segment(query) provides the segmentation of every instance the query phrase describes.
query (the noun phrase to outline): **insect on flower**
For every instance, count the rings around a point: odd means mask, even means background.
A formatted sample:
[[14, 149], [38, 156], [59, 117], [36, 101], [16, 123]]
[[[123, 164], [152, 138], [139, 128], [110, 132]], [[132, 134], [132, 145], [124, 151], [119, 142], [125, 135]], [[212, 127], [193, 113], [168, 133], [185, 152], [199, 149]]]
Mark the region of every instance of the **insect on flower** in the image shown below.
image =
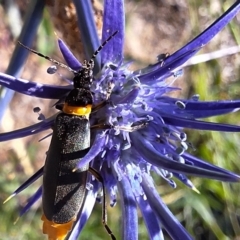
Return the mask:
[[[77, 168], [77, 164], [86, 154], [90, 148], [90, 136], [91, 128], [104, 129], [117, 128], [106, 124], [97, 124], [90, 127], [89, 116], [92, 112], [96, 111], [106, 105], [108, 101], [104, 101], [93, 107], [93, 96], [90, 88], [93, 81], [93, 75], [94, 59], [101, 50], [119, 31], [116, 31], [106, 39], [98, 49], [94, 53], [89, 61], [84, 61], [82, 68], [77, 72], [66, 65], [27, 47], [19, 42], [26, 49], [74, 73], [73, 84], [73, 88], [65, 99], [65, 103], [56, 107], [62, 111], [58, 114], [55, 120], [52, 137], [45, 164], [39, 171], [43, 171], [43, 191], [42, 198], [43, 214], [42, 218], [43, 224], [43, 233], [48, 235], [49, 239], [64, 239], [71, 230], [84, 201], [86, 189], [88, 171], [100, 182], [102, 183], [103, 199], [102, 221], [106, 230], [112, 239], [116, 239], [107, 224], [106, 203], [105, 196], [106, 194], [103, 179], [99, 173], [87, 164], [83, 167]], [[143, 127], [142, 123], [126, 130], [131, 131]], [[112, 85], [107, 91], [110, 95]]]
[[[73, 81], [74, 88], [70, 92], [66, 98], [63, 106], [58, 106], [62, 111], [56, 118], [53, 129], [53, 133], [49, 149], [44, 167], [43, 178], [43, 197], [42, 195], [43, 214], [42, 218], [43, 224], [43, 233], [48, 235], [50, 239], [64, 239], [71, 229], [83, 202], [85, 195], [88, 171], [92, 173], [102, 184], [103, 190], [103, 216], [102, 223], [113, 240], [115, 237], [107, 224], [106, 213], [105, 189], [101, 175], [95, 170], [87, 165], [81, 168], [75, 170], [77, 164], [88, 151], [90, 147], [90, 129], [89, 116], [92, 110], [95, 111], [105, 105], [105, 102], [99, 104], [98, 106], [92, 107], [93, 101], [93, 97], [90, 89], [93, 79], [93, 75], [94, 59], [108, 41], [116, 35], [116, 31], [96, 50], [88, 62], [85, 60], [82, 68], [78, 71], [73, 70], [67, 66], [37, 52], [19, 43], [32, 52], [37, 54], [62, 67], [66, 68], [75, 74]], [[98, 125], [91, 128], [108, 128], [109, 126]]]

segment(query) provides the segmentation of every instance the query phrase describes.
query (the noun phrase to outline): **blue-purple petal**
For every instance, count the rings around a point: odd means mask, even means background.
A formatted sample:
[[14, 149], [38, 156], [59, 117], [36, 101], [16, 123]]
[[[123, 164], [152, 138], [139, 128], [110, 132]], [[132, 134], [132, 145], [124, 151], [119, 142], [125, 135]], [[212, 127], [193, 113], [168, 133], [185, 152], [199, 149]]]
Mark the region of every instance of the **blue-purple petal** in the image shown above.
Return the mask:
[[56, 115], [42, 121], [39, 123], [32, 125], [28, 127], [5, 133], [1, 133], [0, 136], [0, 142], [6, 141], [10, 140], [24, 137], [28, 136], [41, 132], [50, 128], [51, 128], [54, 122]]
[[193, 166], [181, 163], [168, 158], [160, 153], [147, 141], [137, 132], [133, 132], [135, 133], [132, 133], [133, 137], [131, 137], [132, 143], [136, 150], [145, 160], [154, 165], [167, 170], [171, 172], [181, 173], [183, 174], [202, 177], [212, 179], [223, 181], [236, 182], [240, 180], [240, 176], [234, 174], [230, 174], [219, 171], [217, 169], [213, 170], [209, 170], [204, 168]]
[[231, 21], [236, 15], [239, 12], [240, 8], [240, 2], [238, 1], [237, 1], [223, 14], [213, 23], [204, 31], [187, 44], [182, 48], [174, 53], [174, 54], [169, 56], [165, 62], [166, 63], [171, 62], [173, 58], [177, 58], [190, 50], [194, 50], [198, 49], [199, 50], [205, 45]]
[[173, 176], [178, 179], [184, 184], [188, 187], [192, 189], [194, 188], [194, 186], [192, 182], [183, 174], [175, 173], [173, 173]]
[[240, 100], [235, 100], [213, 101], [198, 101], [181, 99], [168, 97], [166, 96], [157, 98], [157, 100], [162, 103], [175, 105], [174, 104], [178, 101], [184, 103], [185, 107], [183, 110], [179, 109], [174, 110], [176, 114], [181, 114], [184, 118], [184, 114], [187, 118], [205, 118], [219, 115], [238, 111], [240, 108]]
[[43, 175], [43, 167], [41, 168], [33, 175], [27, 180], [19, 187], [13, 192], [12, 196], [14, 196], [20, 193], [21, 192], [34, 182], [40, 177]]
[[101, 54], [102, 61], [101, 64], [103, 65], [109, 62], [121, 62], [123, 59], [124, 34], [125, 28], [124, 0], [122, 0], [105, 0], [104, 3], [103, 29], [102, 32], [102, 42], [105, 40], [112, 34], [116, 31], [118, 31], [117, 35], [107, 43], [107, 45], [102, 49]]
[[[164, 60], [164, 65], [156, 70], [142, 76], [139, 76], [141, 82], [150, 82], [156, 79], [161, 80], [172, 75], [172, 71], [178, 67], [179, 67], [189, 59], [195, 54], [206, 44], [220, 31], [225, 27], [240, 10], [240, 2], [238, 0], [219, 18], [210, 26], [204, 31], [191, 41], [182, 48], [171, 55]], [[159, 65], [159, 63], [156, 64]]]
[[163, 202], [160, 197], [153, 184], [152, 179], [150, 176], [145, 173], [144, 172], [143, 177], [142, 186], [148, 200], [149, 204], [154, 212], [161, 222], [161, 223], [165, 229], [171, 237], [171, 239], [176, 240], [183, 240], [181, 239], [187, 240], [191, 240], [193, 239], [184, 228], [167, 207]]
[[[120, 182], [119, 180], [117, 186], [118, 184], [119, 196], [121, 201], [122, 217], [122, 239], [125, 240], [129, 240], [129, 239], [133, 240], [137, 240], [138, 238], [138, 224], [137, 207], [135, 197], [134, 197], [130, 183], [127, 178], [123, 176]], [[117, 174], [115, 171], [115, 175], [117, 176]]]
[[240, 177], [238, 175], [234, 173], [219, 167], [202, 160], [198, 158], [187, 153], [185, 153], [182, 155], [189, 164], [193, 164], [195, 166], [208, 169], [208, 170], [217, 171], [229, 174], [236, 177], [236, 178]]
[[42, 186], [40, 186], [36, 192], [35, 191], [34, 195], [29, 198], [26, 205], [22, 208], [19, 215], [21, 216], [27, 212], [37, 200], [39, 200], [42, 195]]
[[91, 147], [87, 154], [80, 160], [77, 166], [79, 168], [80, 168], [86, 165], [91, 161], [99, 154], [102, 149], [104, 145], [106, 140], [106, 136], [101, 133], [99, 134], [97, 134]]
[[143, 199], [143, 196], [138, 196], [140, 197], [136, 197], [136, 199], [138, 203], [138, 205], [142, 213], [142, 215], [144, 219], [145, 224], [148, 230], [149, 238], [152, 240], [162, 240], [164, 239], [162, 231], [160, 225], [159, 220], [156, 216], [154, 212], [151, 208], [149, 204], [147, 199]]
[[114, 104], [133, 104], [137, 97], [138, 97], [140, 90], [140, 88], [138, 87], [133, 88], [128, 94], [127, 94], [122, 98], [115, 100], [114, 99]]
[[210, 122], [198, 121], [200, 120], [181, 118], [181, 117], [176, 115], [176, 116], [164, 114], [161, 114], [161, 116], [166, 124], [172, 125], [178, 127], [190, 128], [195, 129], [204, 130], [215, 131], [234, 132], [240, 132], [240, 126], [233, 125], [227, 124], [214, 123]]
[[82, 65], [81, 64], [78, 60], [69, 49], [65, 43], [60, 39], [58, 39], [58, 42], [59, 48], [68, 66], [74, 70], [77, 71], [81, 68]]
[[72, 88], [72, 86], [64, 86], [50, 85], [37, 83], [26, 80], [20, 78], [16, 78], [7, 74], [1, 73], [0, 74], [0, 85], [1, 85], [8, 88], [20, 93], [28, 95], [35, 97], [51, 99], [59, 99], [61, 98], [69, 92]]
[[196, 52], [200, 50], [201, 49], [196, 49], [198, 50], [190, 50], [182, 54], [181, 56], [177, 57], [176, 58], [174, 54], [172, 55], [172, 59], [170, 62], [166, 63], [162, 66], [162, 65], [156, 70], [143, 75], [140, 75], [139, 78], [141, 82], [141, 83], [146, 84], [148, 83], [149, 84], [153, 82], [154, 81], [162, 81], [171, 76], [174, 76], [174, 70], [180, 66], [193, 56]]

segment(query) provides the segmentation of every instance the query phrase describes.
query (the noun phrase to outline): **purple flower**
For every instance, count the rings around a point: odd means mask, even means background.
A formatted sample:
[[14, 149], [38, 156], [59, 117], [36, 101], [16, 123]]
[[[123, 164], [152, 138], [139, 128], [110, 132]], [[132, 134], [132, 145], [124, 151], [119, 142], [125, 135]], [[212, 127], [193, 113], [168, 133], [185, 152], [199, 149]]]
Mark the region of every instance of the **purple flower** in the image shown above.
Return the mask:
[[[110, 103], [98, 111], [91, 114], [90, 120], [92, 125], [102, 123], [115, 127], [111, 129], [95, 129], [91, 131], [92, 144], [88, 153], [82, 158], [77, 167], [82, 167], [88, 163], [101, 174], [108, 192], [111, 206], [115, 206], [118, 196], [122, 209], [122, 239], [138, 239], [138, 224], [137, 207], [141, 210], [149, 235], [149, 239], [163, 239], [162, 227], [169, 234], [172, 239], [193, 239], [173, 215], [161, 199], [155, 188], [151, 175], [153, 171], [166, 180], [172, 187], [176, 187], [173, 176], [178, 179], [191, 189], [198, 191], [187, 177], [188, 175], [230, 182], [238, 182], [240, 178], [238, 175], [208, 163], [187, 153], [189, 146], [184, 128], [203, 130], [236, 132], [240, 131], [240, 126], [207, 122], [198, 119], [234, 112], [240, 108], [240, 101], [224, 101], [202, 102], [195, 96], [190, 99], [180, 99], [169, 97], [167, 94], [176, 89], [164, 81], [169, 77], [176, 78], [182, 73], [178, 69], [216, 35], [240, 11], [240, 1], [235, 2], [225, 13], [203, 32], [183, 47], [171, 55], [159, 57], [158, 62], [143, 69], [132, 71], [128, 69], [129, 63], [125, 63], [123, 55], [124, 35], [124, 13], [123, 0], [105, 0], [102, 42], [117, 30], [118, 34], [102, 48], [96, 63], [101, 69], [96, 73], [91, 90], [94, 94], [94, 101], [95, 105], [107, 99], [109, 94], [107, 90], [109, 85], [113, 86], [110, 98]], [[64, 87], [39, 84], [0, 73], [0, 84], [15, 91], [32, 96], [53, 99], [63, 99], [73, 86]], [[91, 213], [101, 185], [96, 181], [89, 179], [88, 189], [82, 212], [79, 215], [69, 239], [77, 239]], [[7, 133], [0, 134], [0, 141], [5, 141], [34, 134], [49, 128], [54, 123], [55, 116], [32, 126]], [[65, 60], [70, 68], [76, 71], [82, 66], [60, 39], [59, 46]], [[20, 192], [42, 175], [44, 169], [40, 169], [37, 173], [14, 192], [13, 196]], [[35, 201], [42, 196], [40, 187], [22, 211], [21, 215], [28, 210]], [[79, 2], [75, 1], [76, 8], [80, 11]]]

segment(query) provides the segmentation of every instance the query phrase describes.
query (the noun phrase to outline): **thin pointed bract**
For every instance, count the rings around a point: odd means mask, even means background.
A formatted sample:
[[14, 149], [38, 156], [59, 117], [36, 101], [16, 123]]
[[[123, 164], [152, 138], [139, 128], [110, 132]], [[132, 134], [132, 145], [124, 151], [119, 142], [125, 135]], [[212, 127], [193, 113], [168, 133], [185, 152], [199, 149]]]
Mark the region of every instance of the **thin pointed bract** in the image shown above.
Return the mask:
[[21, 192], [34, 182], [40, 177], [42, 176], [43, 172], [43, 167], [41, 168], [33, 175], [18, 188], [13, 192], [14, 193], [10, 195], [3, 203], [4, 204], [8, 201], [13, 197]]
[[67, 94], [70, 90], [72, 86], [62, 86], [50, 85], [38, 83], [33, 82], [19, 78], [16, 78], [10, 75], [2, 73], [0, 73], [0, 85], [4, 86], [17, 92], [31, 96], [35, 97], [51, 99], [58, 99], [62, 97]]
[[227, 25], [238, 12], [240, 8], [240, 2], [236, 1], [227, 11], [210, 26], [204, 31], [183, 47], [171, 55], [164, 61], [164, 65], [160, 68], [155, 71], [153, 71], [150, 73], [143, 76], [140, 76], [141, 81], [150, 81], [153, 79], [161, 79], [164, 77], [168, 77], [172, 75], [172, 71], [183, 64], [195, 54], [205, 45], [220, 31]]
[[132, 191], [131, 190], [131, 186], [127, 178], [123, 177], [118, 183], [118, 187], [120, 196], [122, 212], [122, 216], [121, 221], [122, 219], [122, 239], [125, 240], [129, 239], [133, 240], [137, 240], [138, 238], [138, 224], [137, 207], [135, 197]]
[[43, 131], [51, 128], [54, 122], [56, 115], [53, 116], [39, 123], [32, 125], [28, 127], [17, 130], [11, 132], [5, 133], [1, 133], [0, 136], [0, 142], [24, 137], [36, 134]]
[[187, 232], [184, 228], [173, 215], [161, 199], [152, 182], [152, 181], [151, 177], [145, 174], [144, 174], [143, 178], [142, 185], [143, 188], [149, 203], [154, 212], [158, 217], [165, 229], [171, 237], [173, 239], [178, 239], [191, 240], [193, 239]]
[[150, 239], [155, 240], [162, 240], [164, 239], [162, 231], [160, 225], [160, 223], [154, 212], [151, 208], [147, 200], [142, 196], [140, 196], [135, 198], [141, 211], [144, 219], [144, 221], [148, 230], [149, 236]]
[[41, 198], [42, 194], [42, 186], [40, 186], [36, 192], [27, 200], [27, 204], [22, 208], [19, 214], [20, 217], [24, 214], [31, 208], [34, 203], [35, 203]]
[[143, 136], [139, 135], [141, 134], [134, 133], [132, 139], [134, 147], [138, 150], [142, 157], [150, 163], [161, 168], [166, 169], [169, 171], [191, 175], [202, 177], [224, 181], [235, 182], [240, 180], [240, 176], [233, 174], [215, 170], [211, 170], [181, 163], [174, 160], [163, 155], [157, 151], [156, 150], [149, 142], [144, 140]]
[[[91, 128], [91, 147], [89, 151], [78, 163], [74, 171], [89, 164], [99, 171], [110, 199], [110, 206], [116, 205], [118, 196], [121, 202], [122, 214], [122, 240], [138, 239], [138, 218], [137, 205], [140, 209], [147, 227], [148, 234], [151, 239], [164, 239], [162, 228], [164, 229], [172, 239], [193, 239], [173, 215], [164, 203], [156, 190], [151, 176], [152, 172], [161, 177], [173, 188], [177, 187], [175, 179], [179, 180], [192, 190], [199, 194], [198, 190], [187, 176], [194, 176], [228, 182], [240, 182], [239, 175], [204, 161], [187, 153], [188, 149], [195, 149], [188, 141], [187, 136], [183, 129], [231, 132], [240, 132], [240, 126], [222, 123], [206, 122], [203, 118], [237, 112], [240, 107], [240, 100], [215, 101], [209, 102], [200, 101], [198, 94], [189, 99], [172, 98], [168, 94], [181, 88], [172, 86], [165, 78], [172, 76], [173, 80], [182, 75], [181, 66], [215, 36], [238, 12], [240, 8], [240, 1], [236, 2], [209, 27], [186, 45], [171, 55], [165, 54], [158, 57], [158, 62], [142, 69], [131, 71], [127, 68], [131, 63], [123, 63], [124, 24], [124, 4], [122, 0], [111, 1], [105, 0], [104, 5], [102, 42], [110, 36], [114, 36], [112, 40], [102, 49], [95, 63], [97, 67], [91, 90], [93, 94], [94, 107], [98, 110], [92, 112], [90, 118]], [[36, 97], [55, 99], [60, 99], [57, 105], [60, 105], [72, 86], [63, 87], [33, 83], [23, 79], [15, 78], [9, 75], [0, 73], [0, 84], [21, 93]], [[88, 58], [85, 62], [92, 67], [92, 62], [89, 58], [98, 48], [98, 39], [91, 14], [90, 1], [79, 1], [74, 1], [77, 11], [81, 32], [85, 29], [87, 33], [83, 40], [86, 46], [90, 42], [86, 49]], [[101, 199], [102, 185], [92, 179], [88, 181], [86, 198], [78, 215], [72, 231], [68, 235], [67, 239], [74, 240], [79, 236], [91, 213], [96, 199]], [[11, 132], [0, 134], [0, 141], [5, 141], [34, 134], [50, 128], [54, 123], [56, 115], [32, 126]], [[63, 42], [59, 39], [59, 46], [65, 60], [71, 69], [78, 71], [82, 66]], [[39, 189], [24, 208], [21, 213], [25, 212], [41, 196], [41, 189]], [[10, 198], [17, 194], [40, 176], [36, 174], [12, 194]]]
[[102, 60], [101, 62], [102, 66], [109, 62], [118, 63], [116, 62], [121, 62], [123, 59], [124, 34], [125, 23], [124, 6], [124, 1], [120, 0], [114, 0], [116, 1], [109, 0], [105, 0], [104, 3], [103, 29], [102, 34], [102, 41], [103, 41], [108, 37], [109, 33], [111, 33], [117, 30], [118, 30], [118, 34], [101, 52]]
[[65, 60], [69, 67], [76, 71], [81, 70], [79, 69], [83, 66], [81, 64], [76, 58], [66, 45], [61, 39], [58, 39], [58, 42], [59, 48]]

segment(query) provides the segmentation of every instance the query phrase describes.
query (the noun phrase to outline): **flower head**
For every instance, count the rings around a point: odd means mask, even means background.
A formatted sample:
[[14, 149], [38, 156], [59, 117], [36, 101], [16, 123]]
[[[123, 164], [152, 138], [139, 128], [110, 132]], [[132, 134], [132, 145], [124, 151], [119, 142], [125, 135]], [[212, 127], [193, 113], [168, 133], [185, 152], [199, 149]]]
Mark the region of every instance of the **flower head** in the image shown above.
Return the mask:
[[[139, 70], [131, 71], [127, 68], [130, 63], [125, 63], [123, 55], [124, 35], [124, 18], [123, 1], [119, 0], [114, 1], [105, 0], [102, 37], [102, 41], [106, 40], [113, 32], [119, 31], [99, 53], [101, 60], [97, 59], [101, 69], [95, 76], [91, 89], [94, 94], [94, 106], [108, 100], [107, 104], [91, 114], [90, 121], [93, 128], [91, 132], [91, 148], [75, 168], [81, 168], [89, 164], [101, 174], [110, 199], [110, 205], [114, 206], [119, 196], [122, 209], [122, 239], [138, 239], [138, 224], [137, 207], [141, 211], [151, 239], [163, 239], [162, 227], [166, 230], [172, 239], [193, 239], [173, 215], [161, 199], [156, 190], [151, 175], [153, 171], [168, 182], [172, 187], [176, 187], [173, 176], [178, 179], [191, 189], [198, 191], [187, 177], [189, 175], [229, 182], [238, 182], [240, 177], [236, 174], [208, 163], [187, 153], [189, 146], [184, 128], [218, 131], [240, 132], [240, 127], [231, 125], [206, 122], [199, 119], [231, 112], [238, 110], [240, 101], [201, 102], [196, 95], [189, 100], [173, 98], [167, 94], [177, 89], [165, 81], [170, 77], [174, 80], [182, 73], [179, 68], [215, 36], [238, 12], [240, 8], [240, 3], [236, 2], [218, 19], [208, 28], [198, 36], [172, 55], [161, 55], [156, 63]], [[63, 87], [37, 84], [21, 79], [17, 79], [6, 74], [0, 74], [0, 84], [19, 92], [33, 96], [44, 98], [60, 99], [64, 98], [73, 86]], [[69, 235], [69, 239], [76, 239], [90, 215], [99, 192], [102, 186], [95, 180], [89, 179], [86, 197], [73, 229]], [[4, 141], [37, 133], [51, 127], [56, 115], [35, 125], [9, 133], [0, 134], [0, 140]], [[82, 64], [74, 57], [63, 41], [59, 39], [59, 47], [68, 65], [72, 70], [77, 71], [82, 68]], [[43, 168], [12, 194], [16, 195], [43, 174]], [[22, 211], [21, 215], [41, 196], [42, 190], [40, 187]]]

